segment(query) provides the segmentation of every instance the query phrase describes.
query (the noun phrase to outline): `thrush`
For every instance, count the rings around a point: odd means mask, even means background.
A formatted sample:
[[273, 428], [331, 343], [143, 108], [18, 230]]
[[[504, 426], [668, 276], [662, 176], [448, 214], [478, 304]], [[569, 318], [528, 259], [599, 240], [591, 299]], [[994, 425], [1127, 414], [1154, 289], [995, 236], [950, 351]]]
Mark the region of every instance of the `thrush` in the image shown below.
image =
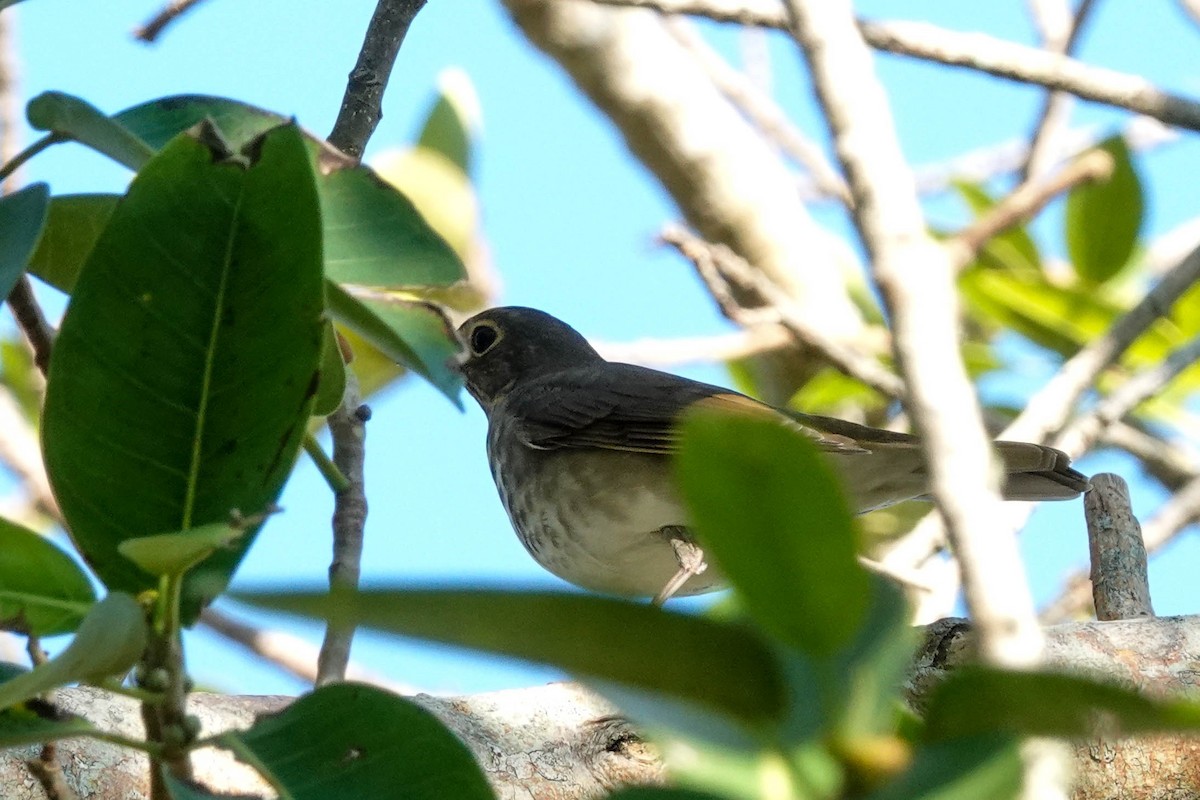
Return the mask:
[[[465, 349], [460, 365], [467, 389], [488, 416], [487, 452], [490, 469], [503, 505], [521, 542], [538, 563], [560, 578], [586, 589], [628, 596], [654, 596], [657, 604], [674, 595], [693, 595], [722, 588], [722, 575], [704, 562], [703, 554], [688, 532], [688, 517], [673, 480], [671, 458], [678, 446], [677, 421], [697, 402], [743, 412], [768, 413], [811, 439], [839, 473], [852, 507], [859, 513], [929, 495], [928, 475], [918, 439], [910, 435], [767, 405], [731, 390], [640, 366], [606, 361], [573, 327], [542, 311], [521, 307], [501, 307], [482, 312], [463, 323], [458, 331]], [[1004, 498], [1015, 500], [1071, 499], [1089, 488], [1086, 477], [1070, 467], [1068, 455], [1039, 444], [994, 442], [1005, 471]]]

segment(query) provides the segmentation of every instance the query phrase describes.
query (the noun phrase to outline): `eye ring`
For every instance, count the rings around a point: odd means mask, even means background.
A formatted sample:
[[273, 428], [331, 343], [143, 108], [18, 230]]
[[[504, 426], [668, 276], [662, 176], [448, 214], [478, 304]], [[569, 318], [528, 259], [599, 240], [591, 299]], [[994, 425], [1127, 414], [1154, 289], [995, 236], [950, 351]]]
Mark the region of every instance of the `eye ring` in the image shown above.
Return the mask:
[[468, 344], [471, 351], [476, 357], [482, 355], [494, 347], [501, 337], [497, 327], [488, 323], [480, 323], [471, 330], [468, 339]]

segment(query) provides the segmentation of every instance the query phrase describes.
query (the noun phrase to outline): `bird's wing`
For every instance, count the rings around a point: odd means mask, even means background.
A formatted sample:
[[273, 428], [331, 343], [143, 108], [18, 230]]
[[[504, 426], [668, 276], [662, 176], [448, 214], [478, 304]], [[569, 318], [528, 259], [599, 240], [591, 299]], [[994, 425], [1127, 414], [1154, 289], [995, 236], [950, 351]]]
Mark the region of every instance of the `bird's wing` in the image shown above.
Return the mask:
[[866, 452], [852, 437], [812, 425], [804, 415], [793, 415], [723, 388], [632, 365], [607, 363], [561, 372], [531, 382], [511, 393], [506, 401], [506, 411], [516, 420], [515, 431], [525, 445], [542, 450], [590, 448], [658, 454], [674, 453], [678, 444], [676, 425], [684, 411], [700, 403], [735, 413], [780, 420], [810, 437], [823, 450], [834, 452]]

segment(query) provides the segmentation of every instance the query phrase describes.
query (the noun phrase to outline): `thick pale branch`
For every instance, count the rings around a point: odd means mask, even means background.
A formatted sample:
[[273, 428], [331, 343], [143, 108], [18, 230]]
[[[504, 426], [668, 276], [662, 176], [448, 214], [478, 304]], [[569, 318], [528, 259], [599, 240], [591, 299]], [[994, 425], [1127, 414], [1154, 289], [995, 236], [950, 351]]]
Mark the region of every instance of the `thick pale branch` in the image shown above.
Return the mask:
[[[1019, 82], [1035, 84], [1090, 100], [1131, 110], [1179, 127], [1200, 130], [1200, 102], [1162, 91], [1141, 77], [1085, 64], [1070, 58], [983, 34], [952, 31], [925, 23], [904, 21], [870, 22], [860, 22], [863, 40], [876, 49], [948, 65], [963, 67]], [[692, 14], [718, 20], [762, 27], [788, 28], [787, 17], [780, 5], [766, 0], [735, 2], [728, 0], [592, 0], [603, 4], [652, 8], [668, 13]]]

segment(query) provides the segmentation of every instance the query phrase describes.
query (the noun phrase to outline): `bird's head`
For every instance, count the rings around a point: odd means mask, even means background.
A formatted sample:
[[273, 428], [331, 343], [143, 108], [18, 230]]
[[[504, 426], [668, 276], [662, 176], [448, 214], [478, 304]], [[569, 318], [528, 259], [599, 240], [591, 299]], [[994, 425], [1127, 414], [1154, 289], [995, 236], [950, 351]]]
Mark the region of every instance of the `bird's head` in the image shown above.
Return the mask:
[[458, 328], [458, 335], [465, 348], [459, 366], [469, 391], [486, 411], [507, 393], [515, 382], [538, 377], [603, 359], [581, 334], [562, 321], [544, 312], [530, 308], [513, 306], [489, 309], [470, 318]]

